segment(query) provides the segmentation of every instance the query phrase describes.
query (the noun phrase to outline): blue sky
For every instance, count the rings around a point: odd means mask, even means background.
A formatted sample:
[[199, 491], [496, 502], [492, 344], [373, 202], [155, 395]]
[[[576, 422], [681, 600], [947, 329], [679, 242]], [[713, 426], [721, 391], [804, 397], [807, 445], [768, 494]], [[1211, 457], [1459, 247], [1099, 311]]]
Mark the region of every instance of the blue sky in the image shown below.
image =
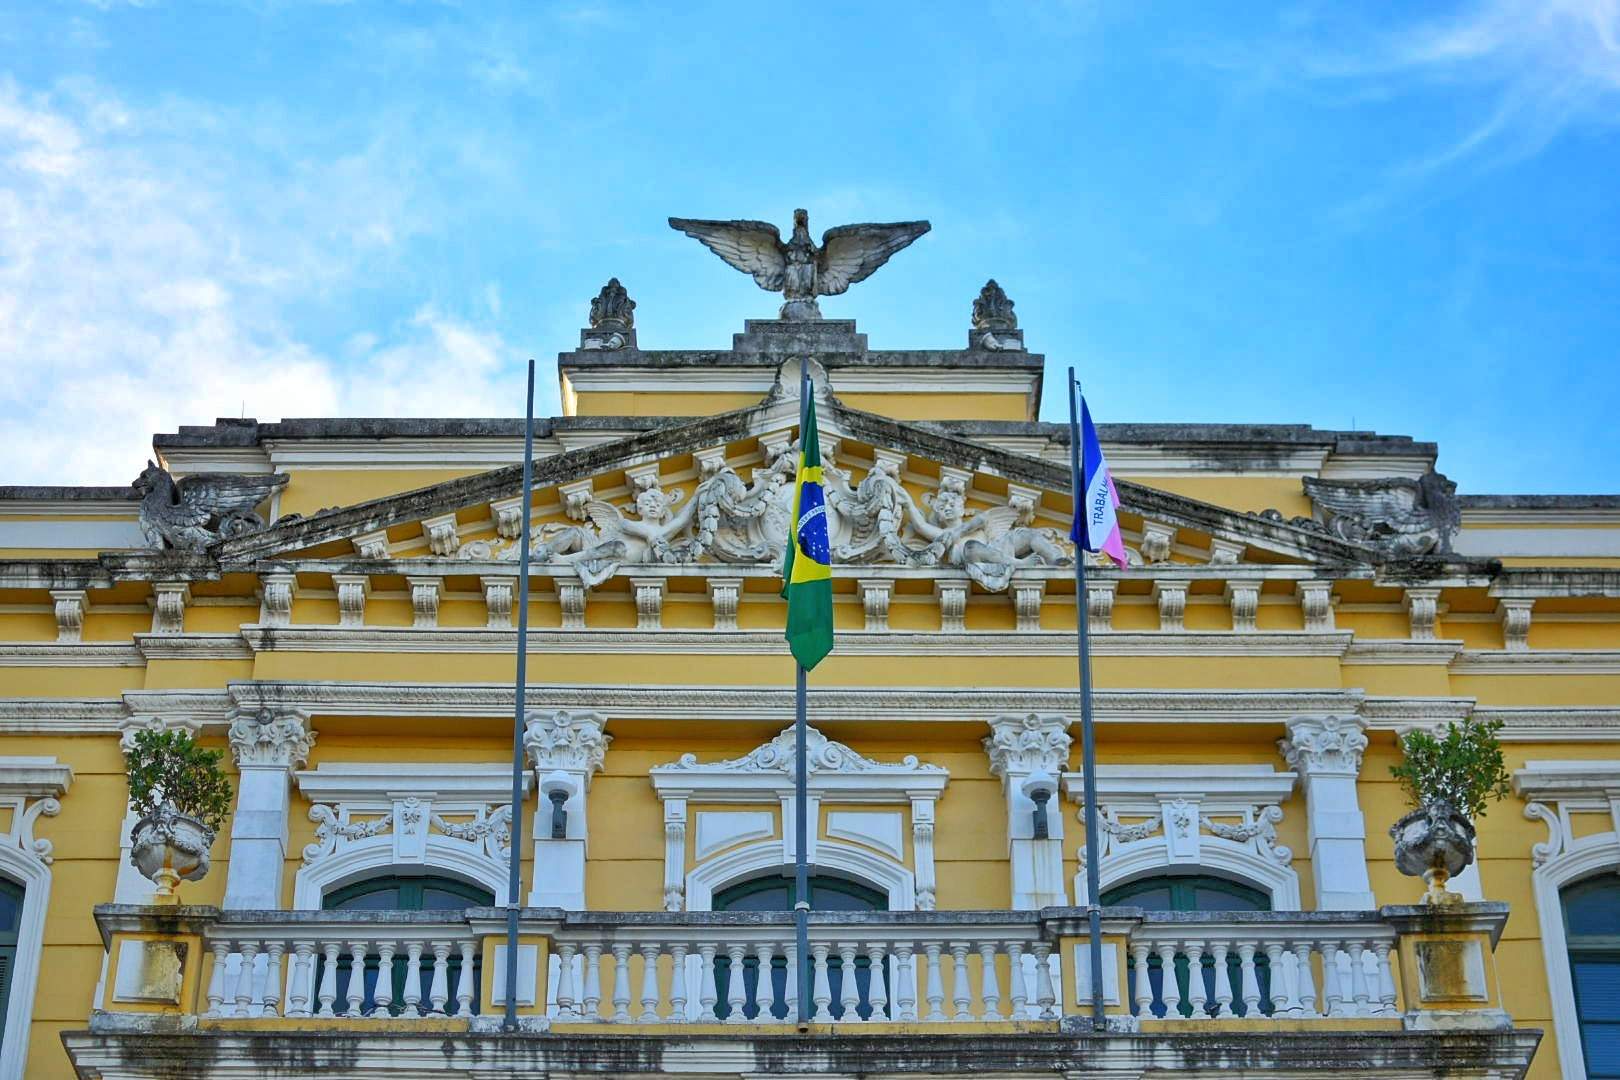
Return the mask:
[[774, 314], [772, 298], [664, 223], [667, 216], [768, 218], [786, 227], [794, 206], [809, 207], [813, 232], [849, 221], [930, 218], [935, 229], [868, 282], [822, 304], [828, 317], [855, 317], [875, 348], [961, 347], [972, 297], [991, 275], [1013, 296], [1030, 348], [1080, 370], [1100, 421], [1295, 422], [1407, 434], [1441, 443], [1441, 466], [1468, 492], [1618, 491], [1620, 455], [1620, 13], [1612, 0], [1494, 0], [1456, 5], [938, 4], [302, 4], [0, 3], [0, 430], [8, 433], [5, 482], [124, 483], [138, 471], [153, 432], [223, 416], [519, 414], [523, 357], [541, 359], [544, 412], [555, 412], [554, 355], [574, 342], [592, 294], [613, 274], [631, 290], [643, 347], [724, 347], [745, 318]]

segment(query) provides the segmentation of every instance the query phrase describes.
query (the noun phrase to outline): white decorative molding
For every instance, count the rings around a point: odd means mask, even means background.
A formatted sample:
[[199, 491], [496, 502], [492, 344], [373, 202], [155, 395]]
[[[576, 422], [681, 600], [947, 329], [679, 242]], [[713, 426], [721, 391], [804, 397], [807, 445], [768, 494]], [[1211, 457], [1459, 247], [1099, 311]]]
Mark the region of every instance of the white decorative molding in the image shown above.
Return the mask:
[[559, 579], [555, 582], [561, 615], [561, 626], [564, 631], [586, 630], [586, 610], [588, 591], [582, 582]]
[[1088, 629], [1094, 633], [1111, 631], [1113, 613], [1118, 586], [1117, 580], [1101, 581], [1087, 581], [1087, 607]]
[[[1523, 814], [1548, 826], [1548, 839], [1531, 845], [1532, 883], [1562, 1075], [1568, 1080], [1585, 1080], [1586, 1074], [1565, 934], [1562, 889], [1593, 875], [1620, 872], [1620, 760], [1529, 761], [1513, 774], [1513, 791], [1526, 801]], [[1593, 832], [1575, 828], [1576, 817], [1605, 816], [1610, 829]]]
[[314, 732], [308, 728], [308, 716], [295, 711], [243, 711], [229, 724], [228, 739], [233, 757], [239, 767], [297, 768], [304, 764], [315, 741]]
[[1279, 749], [1289, 766], [1301, 775], [1306, 792], [1308, 831], [1317, 906], [1321, 910], [1369, 910], [1376, 906], [1367, 869], [1365, 818], [1360, 811], [1356, 781], [1368, 741], [1364, 733], [1365, 722], [1355, 717], [1326, 715], [1296, 717], [1288, 721], [1288, 737], [1279, 741]]
[[899, 861], [904, 861], [904, 834], [902, 816], [899, 812], [863, 811], [829, 811], [826, 815], [825, 833], [830, 838], [846, 840], [874, 848]]
[[[1245, 881], [1269, 893], [1275, 910], [1298, 910], [1300, 902], [1299, 876], [1292, 866], [1293, 851], [1276, 842], [1276, 826], [1283, 818], [1282, 804], [1291, 796], [1298, 775], [1263, 765], [1185, 765], [1143, 764], [1098, 766], [1096, 785], [1100, 814], [1100, 884], [1105, 889], [1140, 877], [1194, 867]], [[1063, 784], [1072, 801], [1083, 806], [1083, 776], [1076, 771], [1063, 775]], [[1076, 903], [1089, 903], [1085, 886], [1085, 847], [1081, 845], [1075, 887]]]
[[[692, 910], [706, 910], [711, 891], [737, 880], [732, 868], [791, 867], [794, 857], [794, 729], [790, 727], [742, 758], [701, 763], [693, 753], [649, 771], [655, 791], [665, 807], [666, 835], [670, 821], [684, 821], [687, 803], [779, 806], [781, 836], [706, 859], [699, 856], [690, 870], [684, 865], [685, 847], [666, 842], [665, 891], [666, 907], [682, 901]], [[897, 763], [876, 762], [809, 727], [806, 744], [807, 787], [813, 824], [821, 821], [823, 802], [909, 805], [912, 814], [914, 868], [895, 867], [901, 876], [862, 874], [862, 879], [891, 890], [891, 901], [899, 888], [906, 904], [932, 909], [934, 877], [932, 835], [935, 803], [948, 782], [948, 771], [908, 755]], [[883, 857], [820, 838], [817, 827], [808, 832], [810, 862], [825, 868], [834, 849], [846, 849], [842, 856], [862, 865]], [[716, 872], [715, 863], [731, 869]]]
[[982, 743], [989, 757], [992, 774], [1002, 779], [1004, 788], [1012, 785], [1014, 779], [1037, 770], [1043, 770], [1057, 775], [1066, 769], [1072, 738], [1066, 733], [1070, 722], [1068, 716], [1027, 713], [1001, 716], [989, 721], [993, 734], [983, 739]]
[[1241, 543], [1217, 538], [1211, 540], [1209, 563], [1213, 565], [1231, 566], [1241, 563], [1247, 546]]
[[[827, 840], [814, 843], [813, 872], [834, 874], [854, 879], [887, 895], [889, 911], [933, 910], [931, 906], [924, 906], [917, 890], [919, 878], [913, 871], [897, 861], [855, 845]], [[774, 873], [791, 876], [792, 861], [783, 862], [783, 845], [773, 840], [734, 848], [694, 866], [685, 877], [685, 911], [712, 911], [714, 894], [732, 885]]]
[[775, 816], [769, 811], [704, 811], [696, 814], [696, 824], [693, 854], [696, 861], [702, 861], [717, 852], [744, 842], [772, 838], [776, 833]]
[[672, 798], [663, 801], [664, 813], [665, 850], [663, 902], [665, 911], [679, 912], [685, 909], [685, 858], [687, 823], [687, 807], [684, 799]]
[[1229, 607], [1233, 630], [1237, 632], [1252, 633], [1257, 630], [1257, 620], [1260, 598], [1261, 582], [1257, 580], [1228, 580], [1224, 586], [1224, 594]]
[[497, 535], [504, 539], [511, 540], [519, 539], [522, 533], [523, 499], [520, 495], [504, 499], [492, 501], [490, 505], [492, 521], [494, 521]]
[[630, 582], [637, 614], [637, 630], [657, 630], [661, 628], [661, 616], [664, 598], [667, 587], [667, 577], [631, 577]]
[[517, 584], [516, 578], [501, 576], [482, 576], [480, 582], [486, 605], [486, 628], [493, 630], [510, 630], [513, 626], [513, 615]]
[[1138, 546], [1144, 560], [1150, 564], [1166, 563], [1170, 560], [1175, 536], [1177, 531], [1174, 527], [1156, 522], [1144, 521], [1141, 540]]
[[535, 769], [545, 771], [558, 769], [580, 772], [588, 788], [591, 776], [602, 769], [606, 750], [613, 738], [604, 732], [605, 718], [597, 712], [558, 710], [554, 712], [533, 711], [526, 716], [524, 747]]
[[188, 582], [153, 582], [152, 587], [153, 593], [151, 601], [153, 610], [151, 634], [179, 634], [183, 632], [185, 607], [191, 602], [191, 588]]
[[863, 578], [857, 580], [857, 589], [860, 595], [864, 614], [864, 629], [869, 632], [883, 632], [889, 630], [889, 614], [891, 599], [895, 583], [893, 579], [873, 579]]
[[259, 594], [261, 603], [258, 621], [262, 626], [283, 627], [291, 625], [292, 605], [297, 589], [297, 576], [289, 572], [267, 572], [260, 575]]
[[389, 539], [385, 528], [355, 536], [351, 542], [358, 557], [367, 560], [384, 560], [390, 557]]
[[1334, 583], [1330, 580], [1304, 580], [1296, 582], [1296, 593], [1300, 602], [1305, 630], [1315, 632], [1333, 631], [1335, 626], [1332, 591]]
[[1497, 616], [1502, 626], [1504, 641], [1504, 647], [1507, 651], [1520, 652], [1529, 650], [1528, 638], [1531, 625], [1534, 598], [1503, 598], [1498, 601]]
[[433, 554], [443, 557], [454, 556], [461, 545], [456, 514], [452, 512], [446, 514], [424, 519], [420, 522], [423, 534], [427, 538], [429, 548]]
[[586, 521], [586, 506], [592, 500], [594, 492], [593, 479], [587, 478], [558, 485], [557, 491], [567, 517], [576, 521]]
[[1153, 582], [1152, 595], [1158, 609], [1160, 620], [1160, 630], [1180, 632], [1185, 630], [1185, 614], [1187, 590], [1187, 583], [1182, 581], [1158, 579]]
[[267, 708], [241, 711], [230, 721], [227, 737], [240, 774], [231, 826], [231, 845], [223, 907], [230, 909], [268, 909], [282, 906], [282, 879], [288, 841], [289, 773], [305, 763], [316, 739], [306, 712]]
[[[505, 903], [511, 836], [511, 770], [503, 763], [322, 763], [318, 768], [293, 774], [300, 792], [312, 804], [307, 814], [317, 827], [314, 841], [303, 848], [303, 863], [294, 880], [294, 909], [318, 910], [326, 893], [350, 883], [403, 867], [429, 869], [488, 888], [499, 905]], [[525, 773], [522, 783], [525, 794], [533, 789], [533, 778]]]
[[969, 588], [969, 582], [965, 579], [935, 579], [934, 590], [937, 600], [940, 617], [940, 630], [945, 633], [965, 633], [965, 617]]
[[432, 629], [437, 627], [442, 579], [435, 576], [407, 576], [406, 580], [411, 598], [413, 617], [413, 629]]
[[0, 837], [0, 875], [10, 879], [24, 889], [3, 1031], [0, 1035], [0, 1077], [26, 1077], [30, 1027], [41, 966], [44, 932], [52, 885], [51, 842], [33, 835], [39, 816], [54, 816], [72, 780], [72, 770], [52, 757], [0, 757], [0, 804], [10, 807], [10, 831]]
[[1427, 587], [1422, 588], [1408, 587], [1403, 593], [1403, 604], [1408, 614], [1411, 640], [1420, 641], [1434, 641], [1437, 637], [1436, 628], [1438, 616], [1440, 589]]
[[54, 589], [49, 591], [54, 605], [54, 613], [57, 626], [57, 642], [63, 644], [75, 644], [81, 642], [85, 616], [88, 608], [87, 591], [80, 589]]
[[1015, 614], [1015, 629], [1020, 632], [1038, 632], [1041, 628], [1040, 621], [1042, 605], [1046, 588], [1046, 580], [1041, 578], [1032, 579], [1014, 578], [1010, 589], [1013, 601]]
[[524, 748], [534, 769], [536, 783], [546, 784], [548, 775], [562, 774], [568, 786], [562, 807], [566, 819], [563, 837], [553, 837], [551, 826], [553, 808], [548, 798], [537, 800], [532, 830], [535, 867], [545, 867], [545, 873], [535, 873], [527, 902], [532, 906], [557, 906], [577, 911], [586, 908], [585, 868], [588, 851], [588, 796], [594, 775], [601, 770], [612, 737], [604, 732], [606, 717], [592, 710], [538, 710], [527, 713]]
[[992, 733], [982, 741], [993, 774], [1002, 780], [1005, 804], [1013, 908], [1024, 910], [1069, 903], [1062, 870], [1064, 828], [1061, 791], [1055, 791], [1046, 808], [1047, 836], [1037, 840], [1034, 826], [1035, 804], [1023, 790], [1024, 782], [1039, 771], [1055, 779], [1066, 770], [1072, 738], [1066, 733], [1070, 722], [1068, 716], [1031, 713], [1002, 715], [989, 721]]
[[743, 583], [743, 579], [739, 577], [711, 577], [706, 579], [706, 588], [711, 601], [713, 613], [713, 628], [717, 631], [738, 631], [738, 611]]
[[347, 628], [359, 628], [364, 626], [364, 614], [367, 597], [370, 591], [370, 577], [362, 574], [333, 574], [333, 581], [337, 596], [340, 618], [339, 626]]

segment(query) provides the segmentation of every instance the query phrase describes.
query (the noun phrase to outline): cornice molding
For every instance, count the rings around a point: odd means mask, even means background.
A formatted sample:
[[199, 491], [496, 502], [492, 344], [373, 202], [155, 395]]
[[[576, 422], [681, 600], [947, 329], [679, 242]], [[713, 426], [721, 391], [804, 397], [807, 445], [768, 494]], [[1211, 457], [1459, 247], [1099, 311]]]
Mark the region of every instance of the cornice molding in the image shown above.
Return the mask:
[[0, 642], [0, 667], [143, 667], [147, 662], [137, 647], [131, 644], [93, 642], [61, 643], [53, 642]]
[[240, 633], [209, 633], [159, 634], [139, 633], [134, 635], [135, 646], [146, 660], [251, 660], [254, 653]]
[[1409, 639], [1361, 639], [1352, 641], [1343, 657], [1344, 665], [1448, 665], [1463, 651], [1464, 643], [1460, 640], [1448, 640], [1429, 641]]
[[1533, 650], [1518, 652], [1500, 650], [1462, 650], [1450, 667], [1451, 673], [1457, 675], [1508, 675], [1531, 676], [1604, 675], [1620, 674], [1620, 650]]

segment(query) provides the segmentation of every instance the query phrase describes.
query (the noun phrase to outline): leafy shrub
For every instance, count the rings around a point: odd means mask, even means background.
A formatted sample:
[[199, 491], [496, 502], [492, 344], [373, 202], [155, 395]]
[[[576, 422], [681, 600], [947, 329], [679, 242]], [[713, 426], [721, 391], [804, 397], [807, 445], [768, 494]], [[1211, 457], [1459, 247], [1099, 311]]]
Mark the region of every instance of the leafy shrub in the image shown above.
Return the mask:
[[146, 817], [167, 806], [200, 821], [210, 830], [217, 832], [231, 812], [232, 786], [219, 766], [222, 752], [199, 747], [188, 732], [180, 730], [141, 730], [135, 734], [132, 747], [125, 754], [131, 805], [139, 817]]
[[1509, 780], [1497, 734], [1503, 726], [1501, 721], [1468, 720], [1450, 724], [1441, 738], [1425, 730], [1411, 731], [1400, 740], [1405, 760], [1389, 770], [1398, 781], [1413, 808], [1445, 801], [1471, 820], [1484, 816], [1489, 803], [1504, 798], [1510, 793]]

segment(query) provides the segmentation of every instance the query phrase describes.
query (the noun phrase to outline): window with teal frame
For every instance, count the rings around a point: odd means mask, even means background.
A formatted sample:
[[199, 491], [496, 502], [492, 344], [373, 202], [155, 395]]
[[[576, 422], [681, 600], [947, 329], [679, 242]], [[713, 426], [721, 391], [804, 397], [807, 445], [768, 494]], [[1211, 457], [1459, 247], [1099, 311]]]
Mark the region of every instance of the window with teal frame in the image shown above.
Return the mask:
[[24, 887], [8, 880], [0, 879], [0, 1032], [4, 1031], [9, 1005], [9, 992], [16, 959], [20, 921], [24, 898]]
[[[1271, 910], [1270, 896], [1258, 889], [1227, 879], [1211, 876], [1160, 876], [1127, 883], [1101, 893], [1103, 906], [1135, 906], [1151, 911], [1206, 912]], [[1188, 992], [1191, 976], [1188, 957], [1180, 952], [1174, 956], [1174, 975], [1180, 998], [1177, 1014], [1188, 1019], [1194, 1015]], [[1147, 960], [1153, 1000], [1149, 1008], [1154, 1017], [1163, 1018], [1166, 1012], [1162, 992], [1164, 974], [1162, 958], [1154, 954]], [[1205, 1015], [1213, 1015], [1218, 1005], [1215, 998], [1216, 976], [1214, 958], [1207, 953], [1201, 958], [1200, 973], [1206, 988]], [[1255, 973], [1260, 992], [1259, 1011], [1269, 1016], [1273, 1008], [1269, 995], [1269, 963], [1263, 955], [1254, 957]], [[1228, 979], [1233, 988], [1241, 985], [1241, 962], [1235, 953], [1227, 954]], [[1134, 965], [1128, 965], [1128, 996], [1134, 1003], [1137, 974]], [[1229, 1007], [1233, 1015], [1245, 1016], [1248, 1010], [1242, 1000], [1234, 998]]]
[[1571, 884], [1562, 891], [1562, 903], [1576, 1011], [1587, 1075], [1592, 1080], [1620, 1079], [1620, 876], [1612, 874]]

